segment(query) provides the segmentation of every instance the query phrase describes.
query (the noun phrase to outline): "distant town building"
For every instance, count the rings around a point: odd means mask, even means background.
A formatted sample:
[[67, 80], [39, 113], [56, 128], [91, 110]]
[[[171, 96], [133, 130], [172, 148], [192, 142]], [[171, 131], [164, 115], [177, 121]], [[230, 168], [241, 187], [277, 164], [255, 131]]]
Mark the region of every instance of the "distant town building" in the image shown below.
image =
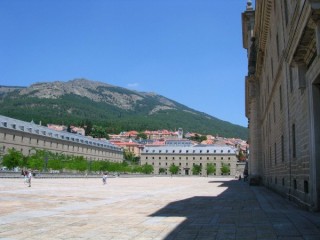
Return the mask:
[[198, 165], [202, 168], [200, 175], [206, 176], [206, 172], [207, 164], [211, 163], [216, 167], [216, 171], [215, 175], [221, 175], [221, 168], [224, 163], [230, 168], [230, 175], [235, 177], [238, 173], [237, 168], [237, 164], [236, 149], [226, 146], [202, 145], [188, 145], [180, 144], [182, 145], [167, 144], [169, 145], [161, 146], [145, 147], [141, 153], [141, 165], [146, 164], [152, 165], [154, 168], [154, 174], [159, 174], [161, 168], [165, 170], [165, 174], [170, 174], [169, 168], [173, 164], [179, 167], [178, 175], [192, 175], [192, 170], [194, 165]]
[[71, 133], [79, 134], [80, 135], [85, 136], [85, 129], [83, 128], [78, 127], [74, 126], [70, 126]]
[[320, 210], [320, 5], [319, 0], [290, 1], [286, 0], [279, 1], [261, 0], [255, 2], [255, 11], [250, 0], [248, 1], [246, 10], [242, 15], [243, 48], [247, 49], [248, 63], [248, 74], [245, 78], [245, 112], [248, 119], [250, 152], [249, 157], [249, 175], [251, 184], [263, 184], [310, 210]]
[[181, 146], [188, 147], [193, 145], [193, 144], [190, 140], [186, 139], [174, 139], [170, 140], [166, 140], [165, 143], [166, 146], [176, 146], [174, 147]]
[[[47, 124], [47, 127], [50, 129], [57, 131], [67, 131], [67, 126], [61, 125], [51, 124]], [[34, 123], [33, 121], [32, 123]]]
[[144, 146], [138, 142], [130, 139], [126, 141], [121, 141], [111, 140], [110, 142], [115, 145], [123, 149], [133, 153], [136, 157], [140, 157], [141, 153], [141, 149], [142, 150]]

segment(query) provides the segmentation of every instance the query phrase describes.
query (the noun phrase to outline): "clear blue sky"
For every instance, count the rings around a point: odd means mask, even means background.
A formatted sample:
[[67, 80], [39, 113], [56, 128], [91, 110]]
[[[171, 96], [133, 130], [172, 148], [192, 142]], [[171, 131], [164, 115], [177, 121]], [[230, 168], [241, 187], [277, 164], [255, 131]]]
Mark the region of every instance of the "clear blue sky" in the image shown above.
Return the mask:
[[247, 0], [230, 0], [226, 1], [212, 0], [0, 0], [0, 85], [28, 86], [35, 82], [66, 81], [78, 78], [84, 78], [140, 91], [157, 93], [197, 110], [238, 125], [247, 126], [247, 121], [245, 117], [244, 78], [247, 72], [246, 52], [242, 46], [241, 14], [245, 9]]

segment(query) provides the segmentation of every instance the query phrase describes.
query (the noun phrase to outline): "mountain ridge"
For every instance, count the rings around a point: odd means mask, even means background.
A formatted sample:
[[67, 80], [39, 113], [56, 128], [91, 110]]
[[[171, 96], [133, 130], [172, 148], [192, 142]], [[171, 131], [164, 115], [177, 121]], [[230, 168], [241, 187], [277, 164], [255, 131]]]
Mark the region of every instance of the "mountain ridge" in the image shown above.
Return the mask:
[[44, 123], [57, 123], [72, 124], [89, 119], [95, 124], [108, 127], [109, 131], [140, 130], [174, 129], [181, 127], [186, 131], [207, 134], [216, 134], [227, 137], [239, 137], [243, 139], [247, 139], [247, 129], [241, 126], [224, 121], [202, 112], [200, 112], [156, 93], [140, 92], [96, 81], [92, 81], [85, 79], [76, 79], [65, 82], [60, 81], [50, 82], [38, 82], [33, 84], [28, 87], [10, 87], [0, 86], [0, 114], [24, 120], [40, 120]]

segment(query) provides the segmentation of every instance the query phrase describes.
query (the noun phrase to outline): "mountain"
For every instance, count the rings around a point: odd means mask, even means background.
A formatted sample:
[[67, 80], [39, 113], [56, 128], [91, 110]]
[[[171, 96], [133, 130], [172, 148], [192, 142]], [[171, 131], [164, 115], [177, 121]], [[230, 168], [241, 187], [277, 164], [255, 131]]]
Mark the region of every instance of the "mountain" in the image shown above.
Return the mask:
[[207, 114], [197, 111], [165, 97], [154, 93], [148, 93], [135, 91], [99, 82], [82, 79], [77, 79], [66, 82], [59, 81], [46, 83], [46, 82], [32, 84], [30, 87], [18, 87], [0, 86], [0, 114], [10, 117], [26, 121], [42, 122], [42, 124], [52, 123], [59, 124], [79, 124], [89, 120], [94, 124], [107, 127], [108, 131], [116, 133], [121, 131], [136, 130], [140, 131], [147, 130], [167, 129], [172, 130], [182, 127], [185, 132], [196, 132], [204, 134], [209, 134], [227, 137], [238, 137], [243, 139], [247, 139], [247, 129], [241, 126], [232, 124], [221, 120]]

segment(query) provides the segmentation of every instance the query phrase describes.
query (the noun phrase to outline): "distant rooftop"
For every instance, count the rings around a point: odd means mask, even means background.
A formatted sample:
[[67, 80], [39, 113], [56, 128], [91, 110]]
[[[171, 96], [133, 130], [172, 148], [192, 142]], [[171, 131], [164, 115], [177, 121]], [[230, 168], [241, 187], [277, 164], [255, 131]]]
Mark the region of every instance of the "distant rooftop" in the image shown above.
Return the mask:
[[58, 131], [51, 129], [47, 127], [38, 125], [33, 122], [27, 122], [7, 117], [0, 115], [0, 128], [4, 128], [11, 129], [18, 131], [26, 132], [32, 134], [40, 135], [49, 137], [66, 141], [74, 142], [94, 146], [104, 148], [106, 148], [117, 151], [122, 151], [120, 147], [115, 146], [106, 140], [102, 141], [93, 138], [71, 133]]

